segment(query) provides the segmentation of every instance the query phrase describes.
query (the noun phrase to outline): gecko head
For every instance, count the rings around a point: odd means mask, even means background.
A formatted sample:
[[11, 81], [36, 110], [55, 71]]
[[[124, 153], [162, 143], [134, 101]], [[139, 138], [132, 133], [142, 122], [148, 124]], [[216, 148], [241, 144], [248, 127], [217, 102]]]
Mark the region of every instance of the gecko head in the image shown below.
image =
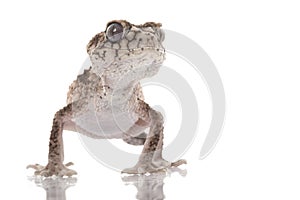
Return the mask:
[[87, 51], [90, 57], [93, 72], [100, 76], [104, 76], [109, 79], [125, 77], [128, 81], [133, 80], [137, 81], [143, 78], [155, 75], [158, 71], [165, 57], [165, 50], [162, 44], [164, 37], [164, 33], [160, 23], [148, 22], [141, 25], [134, 25], [124, 20], [116, 20], [108, 23], [105, 31], [95, 35], [87, 45]]

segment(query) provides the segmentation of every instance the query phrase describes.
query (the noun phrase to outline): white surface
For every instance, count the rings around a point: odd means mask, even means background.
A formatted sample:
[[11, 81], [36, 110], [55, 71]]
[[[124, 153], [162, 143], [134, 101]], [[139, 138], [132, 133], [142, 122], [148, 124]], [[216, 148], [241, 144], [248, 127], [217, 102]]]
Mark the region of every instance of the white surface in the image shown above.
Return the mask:
[[[137, 24], [147, 21], [161, 21], [165, 28], [182, 33], [194, 40], [204, 48], [217, 66], [225, 87], [227, 100], [227, 114], [223, 135], [212, 154], [202, 161], [197, 160], [204, 134], [200, 134], [191, 148], [184, 157], [189, 161], [186, 178], [175, 175], [165, 179], [164, 193], [167, 199], [299, 199], [300, 171], [300, 139], [299, 124], [300, 114], [299, 72], [300, 32], [299, 21], [300, 17], [298, 1], [213, 1], [193, 1], [172, 2], [168, 1], [112, 1], [85, 1], [80, 3], [71, 1], [9, 1], [0, 3], [0, 30], [1, 102], [1, 132], [2, 138], [0, 142], [1, 172], [1, 199], [45, 199], [45, 192], [27, 180], [25, 176], [33, 172], [25, 169], [25, 165], [37, 162], [43, 164], [47, 162], [48, 139], [53, 115], [57, 109], [64, 105], [69, 84], [75, 77], [86, 57], [85, 46], [94, 34], [104, 29], [107, 21], [122, 18]], [[67, 199], [134, 199], [136, 192], [133, 186], [125, 186], [118, 172], [112, 171], [96, 162], [81, 145], [76, 134], [69, 132], [64, 135], [66, 161], [73, 161], [79, 174], [76, 186], [67, 190]], [[198, 132], [205, 133], [205, 127]]]

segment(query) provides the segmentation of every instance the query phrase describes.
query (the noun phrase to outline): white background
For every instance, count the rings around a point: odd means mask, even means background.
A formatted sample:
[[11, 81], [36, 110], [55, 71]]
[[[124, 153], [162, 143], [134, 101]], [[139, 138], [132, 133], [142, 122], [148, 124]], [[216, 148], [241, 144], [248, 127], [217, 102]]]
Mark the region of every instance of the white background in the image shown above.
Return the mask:
[[[0, 33], [1, 101], [0, 108], [1, 114], [0, 167], [1, 199], [45, 199], [45, 192], [26, 179], [27, 175], [32, 174], [32, 170], [25, 170], [26, 165], [37, 162], [43, 164], [47, 161], [48, 140], [53, 114], [64, 105], [69, 84], [74, 80], [86, 56], [85, 46], [94, 34], [104, 30], [106, 23], [113, 19], [124, 19], [137, 24], [147, 21], [155, 21], [163, 23], [164, 28], [182, 33], [202, 46], [215, 63], [224, 83], [227, 101], [226, 121], [221, 139], [212, 153], [204, 160], [197, 160], [205, 130], [204, 126], [192, 147], [184, 156], [188, 161], [186, 178], [175, 174], [165, 179], [164, 193], [167, 199], [299, 199], [300, 195], [300, 130], [299, 126], [300, 114], [299, 70], [300, 36], [300, 7], [297, 0], [273, 1], [259, 0], [247, 1], [180, 1], [80, 1], [19, 1], [0, 2]], [[134, 199], [136, 192], [133, 186], [125, 186], [121, 179], [120, 174], [101, 165], [90, 156], [82, 146], [76, 134], [67, 131], [65, 135], [66, 161], [73, 161], [79, 174], [77, 185], [67, 190], [67, 199]]]

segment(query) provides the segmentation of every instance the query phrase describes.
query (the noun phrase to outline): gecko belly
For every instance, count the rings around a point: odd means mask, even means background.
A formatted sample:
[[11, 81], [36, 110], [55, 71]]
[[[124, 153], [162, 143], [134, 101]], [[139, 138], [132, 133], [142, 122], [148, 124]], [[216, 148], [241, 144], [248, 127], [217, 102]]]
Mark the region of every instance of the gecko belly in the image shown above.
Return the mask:
[[80, 132], [84, 134], [83, 132], [84, 132], [95, 137], [112, 138], [121, 138], [123, 133], [127, 131], [130, 127], [132, 127], [137, 119], [135, 119], [125, 112], [126, 113], [111, 114], [113, 113], [97, 113], [94, 111], [90, 111], [88, 112], [80, 115], [72, 119], [73, 122], [79, 130], [76, 132]]

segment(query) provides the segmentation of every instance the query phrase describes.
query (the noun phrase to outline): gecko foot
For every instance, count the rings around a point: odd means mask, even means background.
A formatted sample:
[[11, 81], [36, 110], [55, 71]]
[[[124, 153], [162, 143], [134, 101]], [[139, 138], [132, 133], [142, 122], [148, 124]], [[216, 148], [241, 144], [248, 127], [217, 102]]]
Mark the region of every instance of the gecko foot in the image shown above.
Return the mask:
[[179, 160], [175, 162], [169, 162], [163, 159], [149, 161], [148, 159], [140, 159], [138, 163], [133, 167], [124, 169], [121, 173], [134, 174], [138, 174], [153, 173], [163, 171], [165, 171], [173, 167], [177, 167], [183, 164], [187, 164], [186, 160]]
[[32, 165], [28, 165], [27, 168], [32, 168], [36, 170], [34, 174], [34, 175], [39, 176], [49, 177], [52, 176], [57, 176], [61, 177], [66, 176], [70, 177], [77, 174], [77, 172], [71, 169], [66, 168], [74, 164], [71, 162], [68, 163], [64, 165], [63, 164], [55, 165], [48, 165], [44, 167], [44, 166], [38, 164]]

